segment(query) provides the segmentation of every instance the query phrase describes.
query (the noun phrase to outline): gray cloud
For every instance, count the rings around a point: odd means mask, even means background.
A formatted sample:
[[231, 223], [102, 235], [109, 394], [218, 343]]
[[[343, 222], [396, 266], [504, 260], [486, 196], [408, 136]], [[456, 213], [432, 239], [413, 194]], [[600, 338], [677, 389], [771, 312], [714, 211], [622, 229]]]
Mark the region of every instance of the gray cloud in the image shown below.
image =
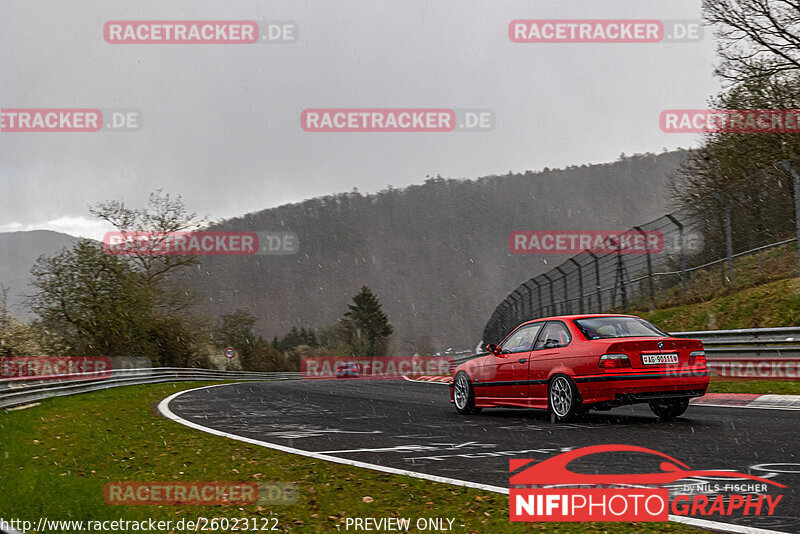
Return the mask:
[[[464, 177], [613, 160], [620, 154], [692, 145], [696, 137], [661, 133], [657, 119], [662, 108], [699, 108], [719, 87], [711, 75], [715, 45], [708, 29], [703, 42], [676, 44], [513, 44], [506, 35], [508, 23], [515, 18], [609, 18], [700, 19], [698, 1], [658, 1], [510, 1], [484, 2], [457, 0], [435, 2], [348, 1], [104, 2], [3, 2], [0, 41], [0, 107], [66, 107], [137, 108], [143, 117], [142, 129], [132, 133], [30, 134], [0, 133], [0, 228], [47, 226], [48, 221], [86, 216], [86, 204], [116, 197], [138, 205], [158, 186], [183, 195], [192, 208], [216, 219], [356, 187], [365, 192], [422, 182], [426, 174]], [[320, 134], [301, 131], [299, 113], [307, 107], [414, 107], [489, 108], [496, 113], [496, 127], [492, 132]], [[108, 45], [102, 38], [103, 23], [118, 19], [240, 19], [297, 21], [301, 34], [297, 43], [280, 45]], [[74, 233], [89, 233], [83, 224], [75, 224]]]

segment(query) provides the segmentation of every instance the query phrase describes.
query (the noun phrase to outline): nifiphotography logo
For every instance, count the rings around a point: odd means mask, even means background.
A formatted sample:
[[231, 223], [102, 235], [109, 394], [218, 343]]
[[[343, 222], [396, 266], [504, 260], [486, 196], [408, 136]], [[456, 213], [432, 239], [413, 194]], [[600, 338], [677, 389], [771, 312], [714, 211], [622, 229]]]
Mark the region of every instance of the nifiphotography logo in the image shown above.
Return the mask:
[[[585, 447], [569, 451], [527, 467], [536, 460], [524, 459], [510, 459], [510, 521], [550, 521], [567, 522], [596, 521], [669, 521], [669, 515], [703, 517], [772, 516], [784, 495], [767, 494], [768, 487], [786, 488], [786, 486], [762, 477], [725, 470], [694, 470], [677, 459], [655, 450], [631, 445], [610, 444]], [[631, 453], [651, 455], [660, 462], [658, 471], [647, 473], [619, 474], [578, 473], [567, 468], [569, 463], [600, 453]], [[686, 478], [730, 479], [731, 483], [713, 485], [716, 495], [700, 494], [690, 485], [671, 493], [667, 485]]]

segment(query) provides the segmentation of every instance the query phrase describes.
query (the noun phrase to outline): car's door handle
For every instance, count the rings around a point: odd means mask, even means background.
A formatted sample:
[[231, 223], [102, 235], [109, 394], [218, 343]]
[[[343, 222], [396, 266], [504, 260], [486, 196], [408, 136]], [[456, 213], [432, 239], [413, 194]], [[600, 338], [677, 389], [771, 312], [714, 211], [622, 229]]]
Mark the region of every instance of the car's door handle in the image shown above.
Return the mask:
[[518, 359], [519, 364], [520, 363], [524, 363], [527, 362], [527, 358], [522, 358]]

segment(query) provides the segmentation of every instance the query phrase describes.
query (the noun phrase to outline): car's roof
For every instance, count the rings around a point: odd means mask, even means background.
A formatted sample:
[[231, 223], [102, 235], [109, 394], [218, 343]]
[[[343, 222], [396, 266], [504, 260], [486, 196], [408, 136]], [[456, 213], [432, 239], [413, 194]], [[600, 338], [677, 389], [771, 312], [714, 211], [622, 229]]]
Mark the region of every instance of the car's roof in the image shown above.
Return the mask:
[[638, 316], [625, 314], [604, 314], [598, 313], [596, 314], [583, 314], [565, 315], [545, 317], [533, 319], [520, 324], [520, 325], [549, 320], [560, 320], [565, 321], [586, 318], [609, 317], [630, 317], [639, 318]]

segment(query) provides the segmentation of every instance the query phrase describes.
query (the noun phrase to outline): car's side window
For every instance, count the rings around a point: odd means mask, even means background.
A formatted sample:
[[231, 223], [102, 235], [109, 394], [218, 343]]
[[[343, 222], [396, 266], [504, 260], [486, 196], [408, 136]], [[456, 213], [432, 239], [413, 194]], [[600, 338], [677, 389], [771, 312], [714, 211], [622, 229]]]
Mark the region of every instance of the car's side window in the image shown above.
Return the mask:
[[567, 328], [562, 322], [554, 321], [546, 324], [541, 334], [536, 341], [534, 350], [555, 348], [567, 346], [572, 339]]
[[519, 328], [512, 336], [502, 344], [501, 351], [510, 353], [530, 351], [537, 334], [542, 327], [542, 323], [536, 323]]

